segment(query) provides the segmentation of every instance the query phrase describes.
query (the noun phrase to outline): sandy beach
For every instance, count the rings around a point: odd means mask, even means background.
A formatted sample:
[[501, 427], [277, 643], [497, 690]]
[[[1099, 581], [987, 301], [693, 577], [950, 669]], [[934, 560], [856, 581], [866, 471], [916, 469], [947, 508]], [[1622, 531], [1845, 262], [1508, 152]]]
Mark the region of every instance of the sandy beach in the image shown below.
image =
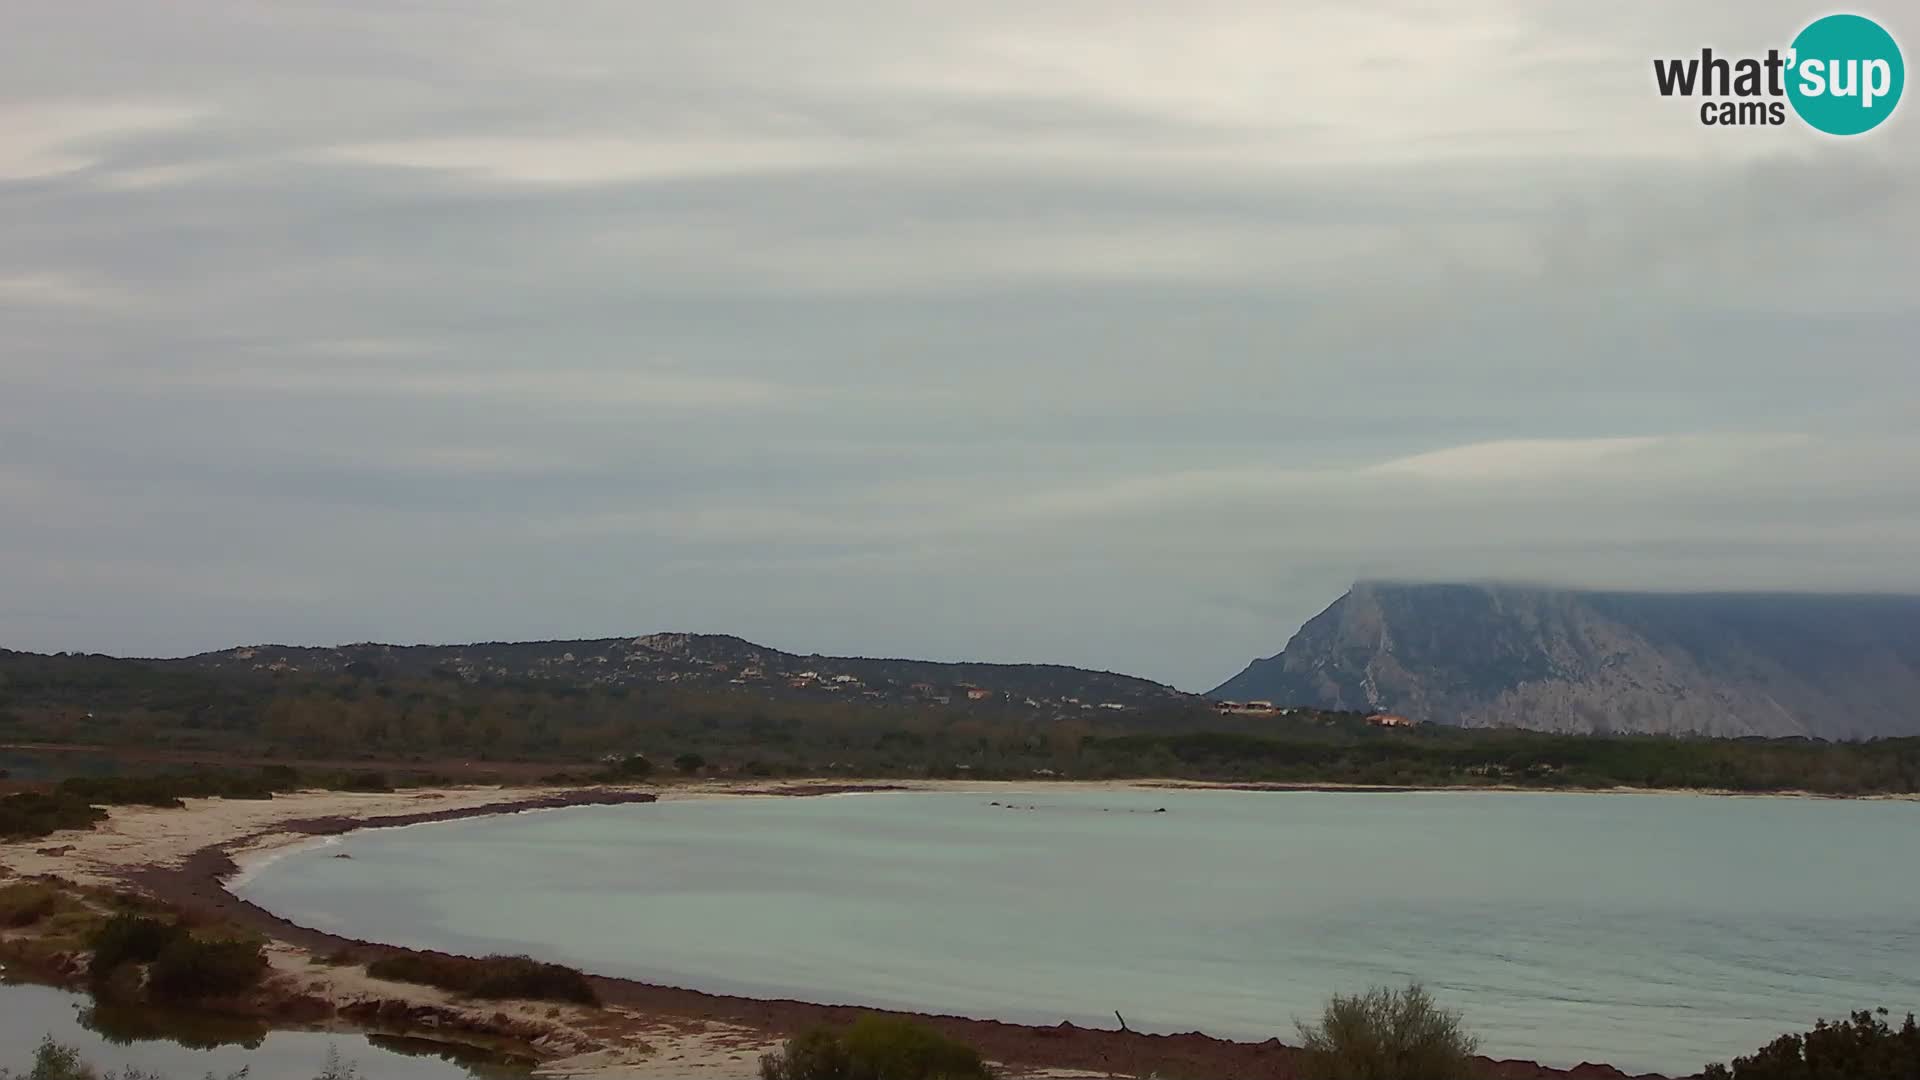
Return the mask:
[[[543, 1074], [648, 1079], [674, 1077], [743, 1080], [757, 1075], [757, 1058], [793, 1032], [818, 1024], [842, 1024], [869, 1010], [715, 995], [621, 979], [594, 977], [604, 1009], [530, 1002], [471, 1002], [425, 986], [373, 979], [363, 965], [380, 954], [405, 950], [296, 925], [233, 895], [223, 884], [249, 867], [325, 837], [353, 830], [578, 805], [693, 799], [790, 797], [881, 790], [1005, 793], [1034, 790], [1043, 784], [972, 781], [896, 781], [865, 783], [823, 780], [695, 783], [571, 788], [454, 787], [377, 793], [299, 792], [264, 800], [189, 800], [186, 810], [117, 806], [99, 827], [0, 846], [0, 878], [42, 876], [85, 886], [134, 889], [202, 918], [222, 918], [267, 936], [272, 972], [258, 1008], [274, 1022], [322, 1029], [395, 1031], [522, 1048], [540, 1058]], [[1237, 1043], [1197, 1034], [1155, 1035], [1062, 1026], [1039, 1027], [953, 1017], [919, 1018], [970, 1043], [1012, 1075], [1268, 1077], [1283, 1080], [1295, 1075], [1296, 1051], [1277, 1042]], [[1562, 1077], [1602, 1080], [1626, 1075], [1603, 1065], [1555, 1071], [1529, 1062], [1491, 1062], [1489, 1075], [1504, 1080]], [[1047, 781], [1043, 786], [1098, 790], [1215, 786], [1164, 783]]]

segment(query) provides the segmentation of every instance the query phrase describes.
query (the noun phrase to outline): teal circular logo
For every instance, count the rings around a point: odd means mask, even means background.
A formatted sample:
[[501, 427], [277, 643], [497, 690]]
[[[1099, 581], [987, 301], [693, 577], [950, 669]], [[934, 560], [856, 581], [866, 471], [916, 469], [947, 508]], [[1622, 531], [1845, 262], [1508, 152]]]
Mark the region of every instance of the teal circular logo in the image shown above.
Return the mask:
[[1870, 130], [1885, 120], [1898, 104], [1904, 85], [1904, 61], [1893, 37], [1875, 21], [1855, 14], [1834, 14], [1818, 19], [1804, 28], [1792, 42], [1791, 71], [1787, 93], [1794, 110], [1809, 126], [1832, 135], [1856, 135]]

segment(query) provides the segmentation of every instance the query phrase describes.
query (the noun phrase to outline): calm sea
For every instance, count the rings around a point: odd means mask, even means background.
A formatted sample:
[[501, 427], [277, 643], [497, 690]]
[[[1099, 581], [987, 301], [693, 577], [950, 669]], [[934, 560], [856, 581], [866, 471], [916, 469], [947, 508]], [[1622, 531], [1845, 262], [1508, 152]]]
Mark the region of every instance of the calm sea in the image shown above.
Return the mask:
[[1465, 1016], [1489, 1053], [1565, 1066], [1592, 1059], [1634, 1070], [1688, 1072], [1855, 1008], [1920, 1009], [1920, 804], [1642, 795], [1076, 791], [1043, 788], [1026, 791], [693, 801], [547, 812], [360, 833], [260, 866], [236, 891], [298, 921], [389, 941], [466, 952], [520, 951], [604, 973], [717, 992], [896, 1007], [1029, 1022], [1114, 1026], [1117, 1009], [1135, 1029], [1285, 1039], [1334, 992], [1418, 979]]

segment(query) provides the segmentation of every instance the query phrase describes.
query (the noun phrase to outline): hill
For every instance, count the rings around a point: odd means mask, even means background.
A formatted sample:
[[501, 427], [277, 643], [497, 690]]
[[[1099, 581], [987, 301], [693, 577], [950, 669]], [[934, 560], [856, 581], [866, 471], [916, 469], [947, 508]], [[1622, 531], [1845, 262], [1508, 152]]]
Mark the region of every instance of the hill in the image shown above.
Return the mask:
[[[1035, 695], [1110, 686], [1073, 669], [796, 657], [730, 639], [624, 639], [624, 653], [605, 642], [433, 647], [354, 646], [309, 650], [251, 647], [182, 660], [148, 662], [72, 654], [0, 653], [0, 793], [65, 777], [164, 770], [191, 774], [170, 785], [129, 787], [129, 797], [169, 799], [212, 789], [250, 793], [297, 780], [379, 787], [387, 783], [517, 778], [570, 782], [602, 776], [612, 760], [631, 779], [637, 754], [658, 770], [709, 776], [958, 777], [996, 779], [1161, 777], [1261, 783], [1444, 786], [1496, 783], [1541, 788], [1638, 786], [1864, 794], [1920, 790], [1920, 738], [1864, 742], [1574, 735], [1442, 725], [1382, 726], [1362, 712], [1305, 708], [1224, 710], [1185, 694], [1140, 707], [1074, 697], [1017, 697], [982, 675], [1027, 680]], [[725, 650], [758, 650], [719, 660]]]
[[630, 638], [405, 646], [367, 643], [335, 647], [247, 646], [175, 660], [148, 661], [160, 669], [184, 669], [221, 676], [297, 674], [410, 679], [445, 677], [475, 683], [538, 680], [581, 688], [632, 687], [648, 684], [763, 691], [781, 696], [798, 694], [908, 704], [998, 701], [1034, 707], [1145, 708], [1198, 702], [1198, 697], [1141, 678], [1058, 665], [967, 663], [793, 654], [727, 635], [659, 633]]
[[1343, 709], [1388, 710], [1420, 720], [1472, 726], [1517, 726], [1549, 731], [1857, 738], [1920, 734], [1920, 597], [1810, 594], [1667, 594], [1583, 591], [1504, 585], [1362, 583], [1305, 624], [1279, 654], [1256, 661], [1214, 690], [1211, 696]]

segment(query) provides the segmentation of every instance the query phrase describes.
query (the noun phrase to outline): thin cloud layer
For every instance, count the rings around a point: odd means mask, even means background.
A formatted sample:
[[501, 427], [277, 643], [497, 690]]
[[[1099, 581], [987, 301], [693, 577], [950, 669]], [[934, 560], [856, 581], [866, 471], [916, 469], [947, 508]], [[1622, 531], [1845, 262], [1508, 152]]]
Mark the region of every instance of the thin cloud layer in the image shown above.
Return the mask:
[[1283, 639], [1355, 577], [1507, 577], [1626, 588], [1918, 588], [1920, 204], [1910, 118], [1858, 141], [1824, 139], [1798, 128], [1711, 131], [1651, 87], [1650, 57], [1778, 44], [1817, 12], [1786, 3], [1478, 4], [1163, 4], [583, 3], [535, 17], [513, 4], [201, 3], [192, 19], [148, 5], [32, 5], [0, 45], [0, 646], [177, 654], [247, 641], [454, 640], [712, 629], [801, 650], [1083, 663], [1205, 688]]

